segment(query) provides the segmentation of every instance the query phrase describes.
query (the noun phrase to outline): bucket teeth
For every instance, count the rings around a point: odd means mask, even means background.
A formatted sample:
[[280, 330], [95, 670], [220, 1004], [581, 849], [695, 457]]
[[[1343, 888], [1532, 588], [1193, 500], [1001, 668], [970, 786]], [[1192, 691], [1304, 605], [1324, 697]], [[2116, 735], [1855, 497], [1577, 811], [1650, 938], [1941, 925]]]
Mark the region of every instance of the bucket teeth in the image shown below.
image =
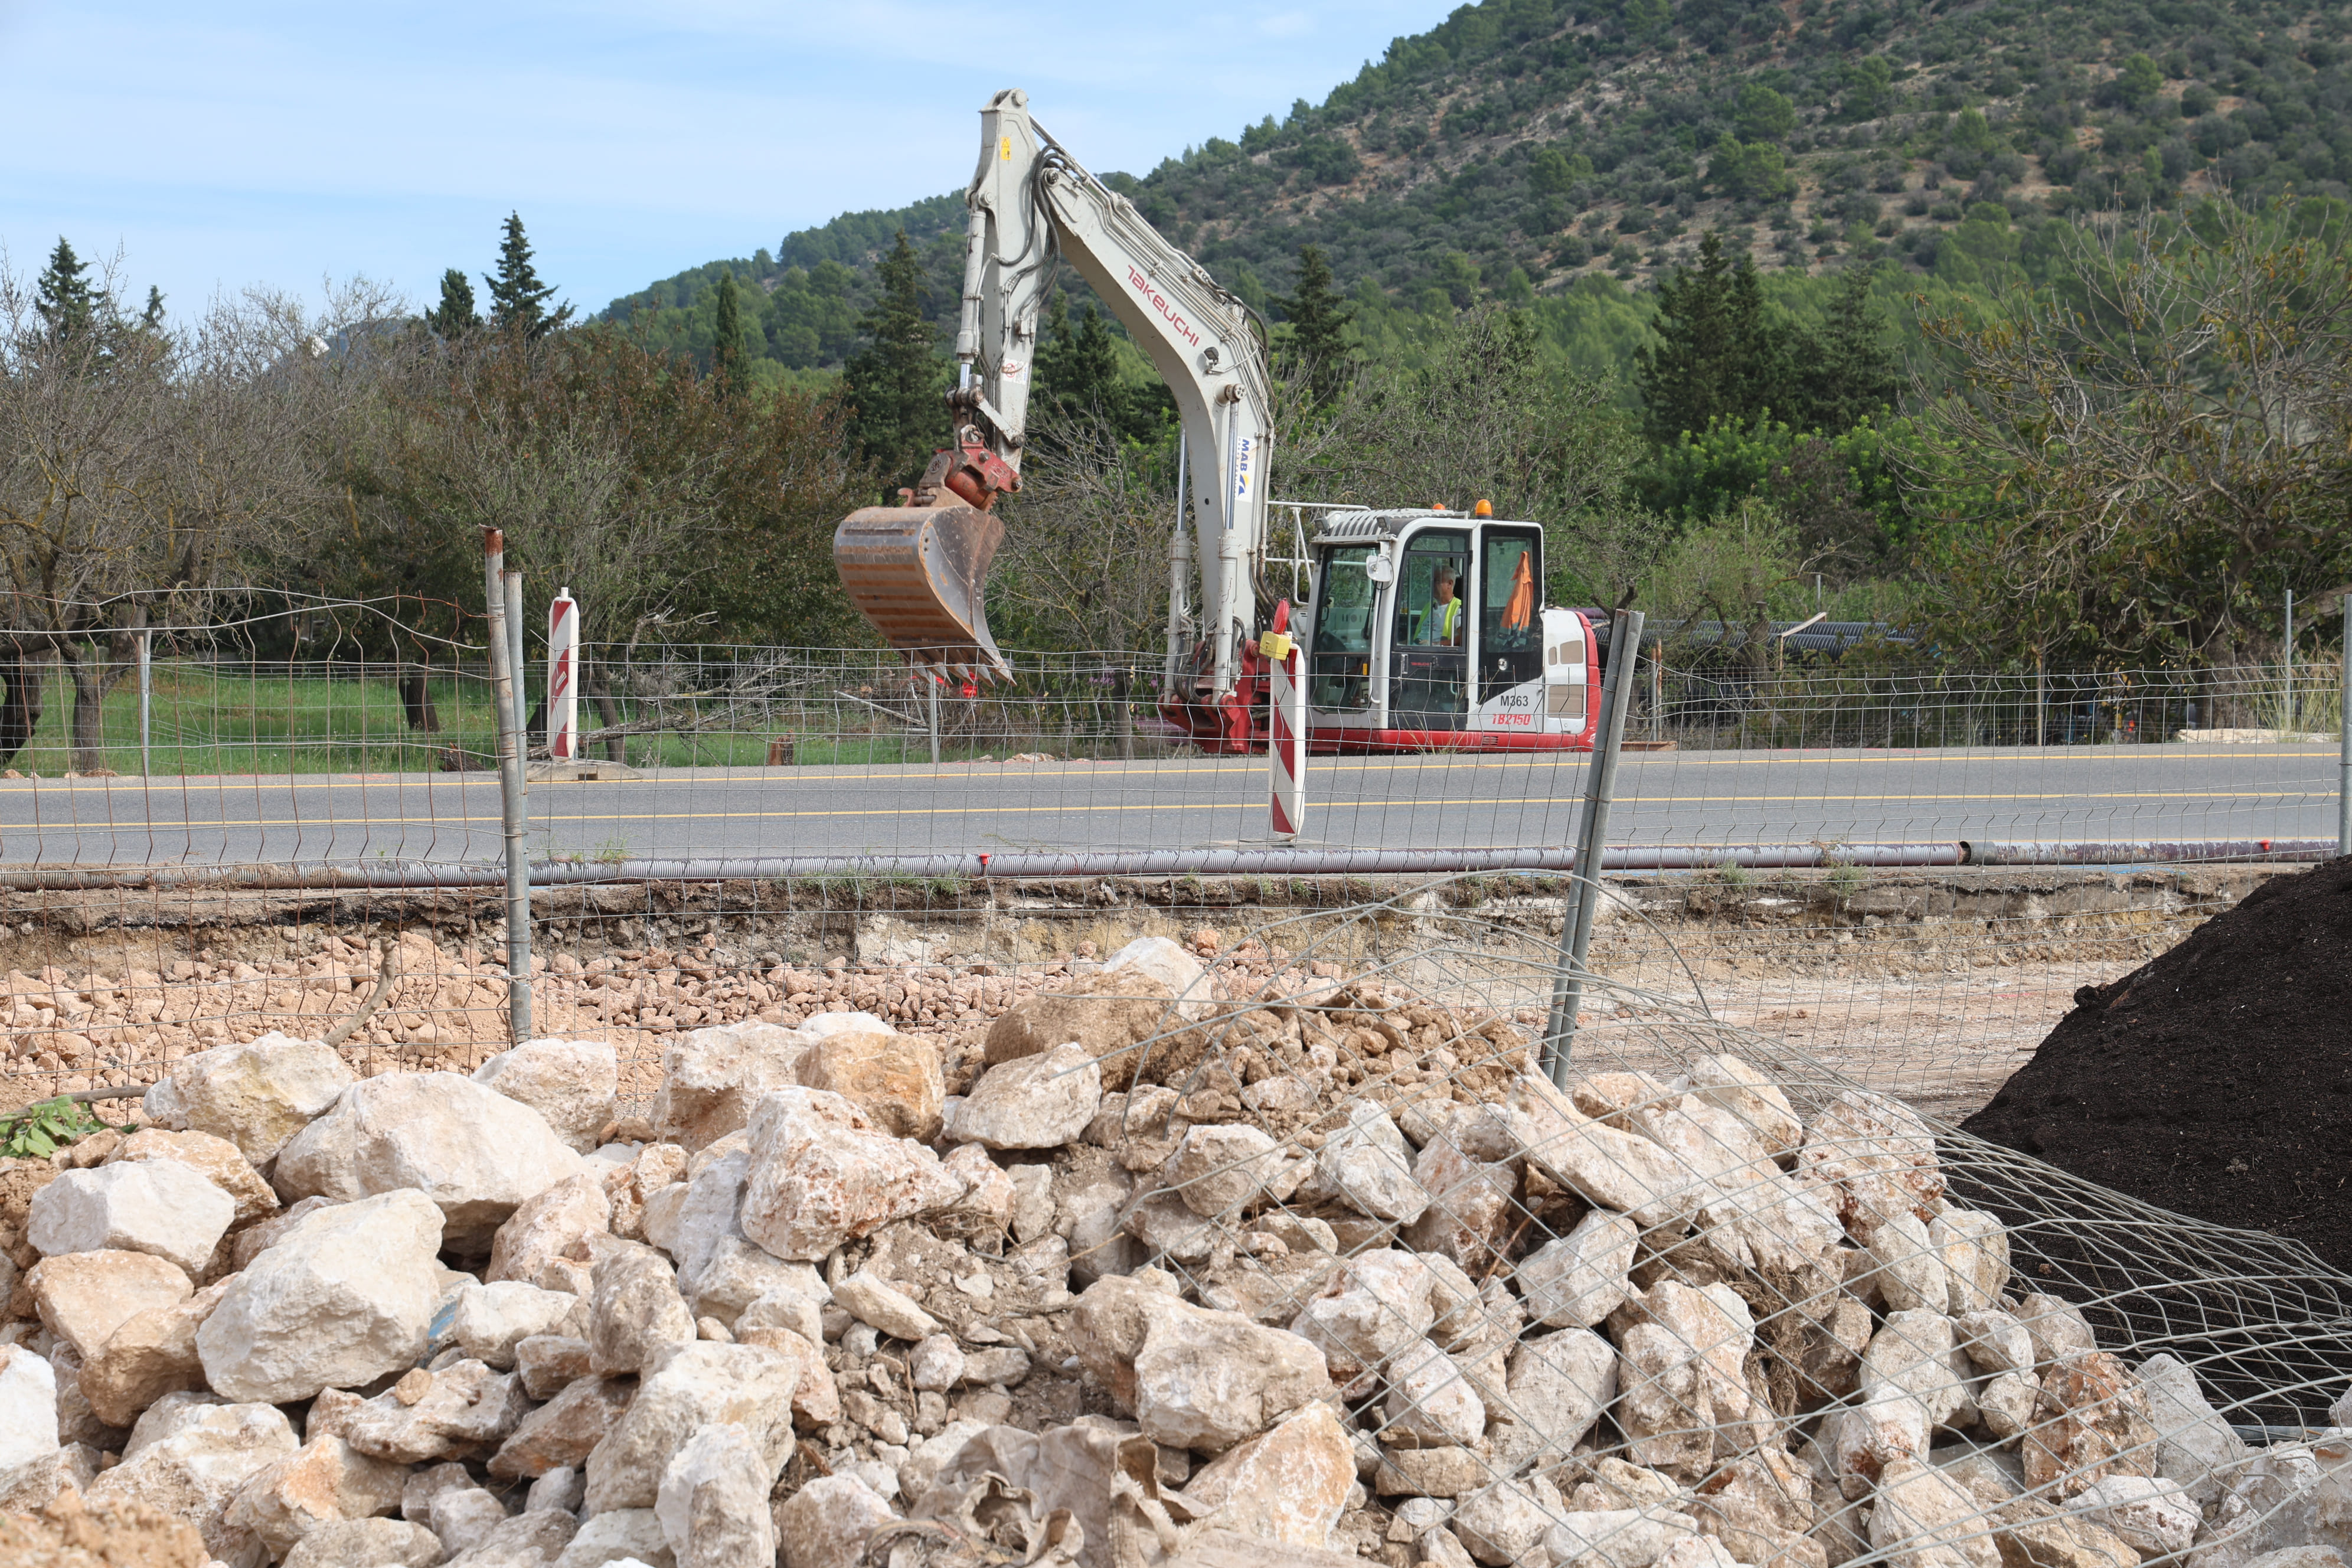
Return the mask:
[[836, 530], [833, 551], [841, 582], [854, 603], [889, 644], [920, 663], [969, 668], [983, 679], [1011, 679], [1011, 671], [988, 630], [983, 595], [987, 574], [1004, 531], [995, 514], [952, 501], [941, 506], [907, 508], [874, 507], [852, 513]]

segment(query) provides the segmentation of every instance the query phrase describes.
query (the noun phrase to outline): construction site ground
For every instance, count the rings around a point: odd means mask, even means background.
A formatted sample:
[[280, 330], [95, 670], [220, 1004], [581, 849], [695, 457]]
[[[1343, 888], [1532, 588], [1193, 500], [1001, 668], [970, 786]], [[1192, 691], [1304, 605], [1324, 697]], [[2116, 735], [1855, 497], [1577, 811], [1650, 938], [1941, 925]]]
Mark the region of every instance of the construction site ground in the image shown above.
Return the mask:
[[[608, 1039], [621, 1051], [625, 1101], [650, 1100], [665, 1035], [763, 1015], [786, 1023], [823, 1011], [872, 1010], [907, 1031], [971, 1037], [1024, 992], [1067, 979], [1135, 936], [1215, 931], [1226, 950], [1258, 942], [1251, 962], [1270, 974], [1291, 957], [1350, 971], [1425, 950], [1433, 932], [1462, 962], [1451, 984], [1476, 1001], [1485, 962], [1533, 973], [1557, 948], [1562, 882], [1493, 875], [1436, 883], [1346, 879], [953, 885], [883, 883], [604, 885], [543, 891], [535, 898], [536, 1036]], [[2078, 987], [2105, 984], [2165, 949], [2284, 867], [2253, 865], [2136, 870], [2067, 868], [1665, 874], [1615, 881], [1596, 928], [1585, 1027], [1698, 1006], [1953, 1121], [1980, 1107], [2066, 1012]], [[358, 1071], [470, 1068], [509, 1046], [499, 901], [490, 891], [276, 893], [104, 889], [0, 899], [0, 970], [7, 1055], [0, 1103], [10, 1109], [63, 1091], [144, 1084], [188, 1052], [273, 1031], [315, 1039], [366, 1005], [393, 943], [396, 971], [383, 1000], [345, 1044]]]

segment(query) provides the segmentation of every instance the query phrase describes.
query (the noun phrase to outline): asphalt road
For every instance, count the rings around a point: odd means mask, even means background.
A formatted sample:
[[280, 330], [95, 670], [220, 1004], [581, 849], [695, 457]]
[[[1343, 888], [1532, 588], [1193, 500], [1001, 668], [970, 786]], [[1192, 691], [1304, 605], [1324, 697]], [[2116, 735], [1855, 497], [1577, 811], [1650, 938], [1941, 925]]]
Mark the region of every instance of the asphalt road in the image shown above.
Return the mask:
[[[1610, 837], [1618, 843], [1948, 842], [1952, 840], [2333, 837], [2337, 755], [2325, 745], [2193, 746], [2172, 745], [1967, 751], [1633, 753], [1624, 758]], [[669, 771], [621, 781], [538, 784], [530, 789], [534, 858], [740, 858], [1082, 848], [1180, 848], [1264, 843], [1267, 832], [1265, 761], [1255, 758], [1094, 763], [1057, 763]], [[491, 775], [298, 775], [0, 781], [0, 863], [94, 866], [308, 863], [363, 860], [494, 861], [499, 855], [499, 795]], [[1574, 840], [1588, 765], [1584, 757], [1481, 758], [1315, 758], [1310, 765], [1307, 845], [1425, 848], [1552, 846]]]

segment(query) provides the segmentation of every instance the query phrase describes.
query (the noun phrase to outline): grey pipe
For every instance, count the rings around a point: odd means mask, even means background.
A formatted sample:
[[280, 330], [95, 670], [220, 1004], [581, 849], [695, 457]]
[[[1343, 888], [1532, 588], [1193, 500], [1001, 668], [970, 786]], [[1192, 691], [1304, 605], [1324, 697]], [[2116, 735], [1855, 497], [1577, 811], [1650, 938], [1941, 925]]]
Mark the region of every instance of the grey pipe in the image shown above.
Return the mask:
[[2010, 866], [2116, 866], [2224, 861], [2298, 862], [2326, 859], [2335, 853], [2331, 841], [2315, 838], [2226, 840], [1964, 841], [1966, 864]]
[[[1573, 871], [1577, 854], [1565, 847], [1444, 850], [1244, 848], [627, 860], [605, 864], [544, 862], [530, 867], [530, 886], [781, 879], [803, 877], [1084, 879], [1196, 876], [1381, 876]], [[1605, 873], [1818, 868], [1842, 865], [1877, 869], [2003, 866], [2189, 864], [2217, 861], [2298, 862], [2326, 858], [2334, 851], [2331, 840], [2047, 843], [1780, 844], [1614, 846], [1602, 855]], [[298, 891], [494, 887], [509, 881], [499, 866], [443, 862], [387, 862], [309, 865], [63, 867], [0, 870], [0, 889], [33, 891], [224, 888]]]
[[2339, 803], [2336, 855], [2352, 855], [2352, 590], [2347, 590], [2340, 598], [2342, 640], [2339, 712]]
[[[1577, 860], [1586, 866], [1606, 866], [1606, 835], [1627, 710], [1630, 706], [1643, 620], [1643, 613], [1621, 608], [1612, 616], [1611, 647], [1615, 652], [1605, 678]], [[1570, 1068], [1572, 1038], [1580, 1007], [1581, 984], [1599, 894], [1594, 878], [1580, 878], [1572, 889], [1561, 934], [1561, 964], [1556, 976], [1543, 1054], [1547, 1073], [1555, 1084], [1565, 1087]]]
[[510, 585], [503, 576], [503, 540], [499, 529], [484, 531], [487, 608], [495, 713], [499, 722], [498, 745], [507, 913], [506, 954], [511, 1039], [516, 1046], [532, 1038], [530, 892], [533, 876], [529, 863], [528, 822], [520, 694], [509, 609], [509, 589], [519, 598], [519, 576]]

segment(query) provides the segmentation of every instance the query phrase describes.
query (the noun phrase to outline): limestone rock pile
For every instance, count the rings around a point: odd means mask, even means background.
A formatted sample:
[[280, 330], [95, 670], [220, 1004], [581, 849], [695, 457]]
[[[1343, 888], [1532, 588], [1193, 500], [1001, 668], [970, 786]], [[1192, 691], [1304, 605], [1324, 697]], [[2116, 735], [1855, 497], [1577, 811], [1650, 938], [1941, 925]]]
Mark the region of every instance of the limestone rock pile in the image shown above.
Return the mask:
[[1427, 1563], [1661, 1568], [2118, 1568], [2187, 1552], [2204, 1568], [2328, 1568], [2352, 1526], [2352, 1434], [2249, 1450], [2179, 1361], [2103, 1351], [2074, 1306], [2016, 1287], [2001, 1227], [1950, 1201], [1930, 1129], [1895, 1101], [1852, 1090], [1801, 1113], [1781, 1089], [1736, 1057], [1696, 1056], [1676, 1075], [1599, 1070], [1555, 1089], [1509, 1022], [1393, 997], [1363, 978], [1257, 1002], [1222, 994], [1174, 943], [1144, 942], [1062, 991], [1016, 1000], [962, 1051], [859, 1012], [677, 1031], [643, 1126], [615, 1117], [610, 1047], [536, 1040], [477, 1069], [354, 1079], [331, 1050], [282, 1036], [189, 1055], [147, 1097], [152, 1126], [0, 1171], [0, 1509], [152, 1509], [187, 1521], [228, 1568], [858, 1568], [862, 1565]]

